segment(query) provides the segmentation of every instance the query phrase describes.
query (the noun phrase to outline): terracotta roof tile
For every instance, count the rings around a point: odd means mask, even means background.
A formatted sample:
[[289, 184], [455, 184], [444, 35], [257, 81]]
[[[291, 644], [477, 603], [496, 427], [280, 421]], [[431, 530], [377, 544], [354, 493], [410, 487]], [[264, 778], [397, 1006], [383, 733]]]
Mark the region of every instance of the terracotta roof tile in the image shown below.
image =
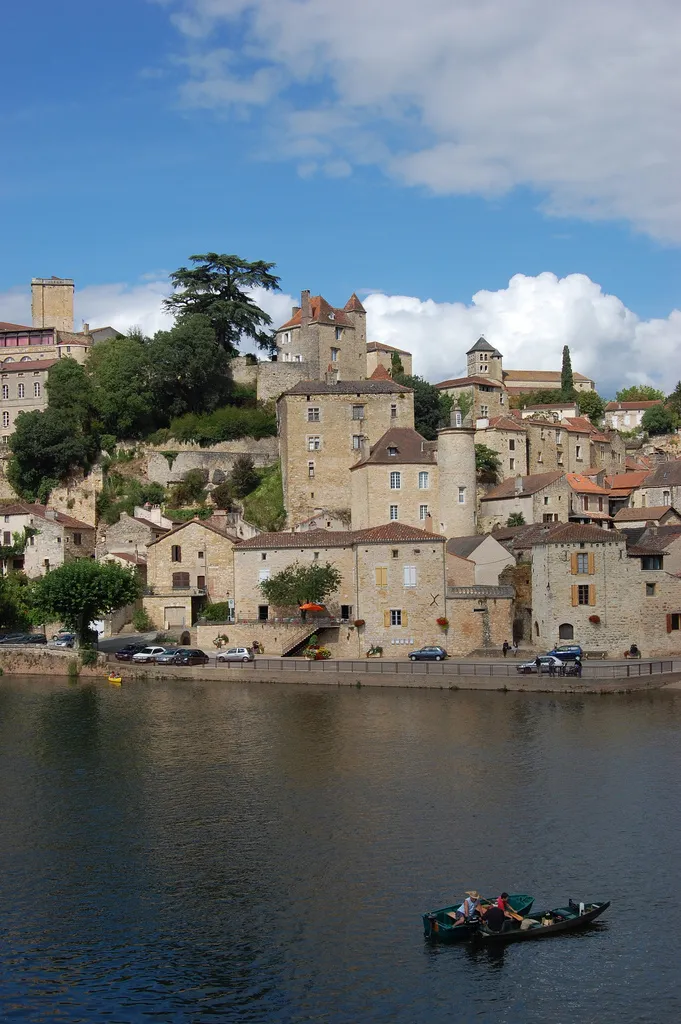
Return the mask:
[[521, 420], [519, 421], [507, 415], [503, 415], [491, 418], [489, 421], [489, 428], [501, 430], [510, 430], [516, 432], [526, 432], [526, 428]]
[[374, 341], [367, 343], [367, 352], [379, 352], [383, 351], [390, 352], [396, 352], [400, 354], [411, 355], [412, 353], [406, 350], [400, 349], [387, 344]]
[[18, 330], [23, 331], [28, 331], [33, 330], [33, 328], [23, 325], [0, 321], [0, 331], [14, 331]]
[[354, 291], [353, 293], [347, 302], [344, 307], [344, 311], [349, 312], [349, 311], [358, 312], [367, 312]]
[[574, 524], [563, 524], [562, 528], [552, 531], [547, 537], [535, 540], [533, 544], [564, 543], [589, 543], [626, 542], [625, 536], [617, 531], [592, 526], [572, 523]]
[[317, 530], [300, 533], [284, 532], [263, 533], [256, 537], [243, 541], [239, 545], [239, 550], [249, 549], [312, 548], [348, 547], [356, 544], [377, 544], [409, 542], [427, 542], [446, 543], [443, 535], [433, 534], [402, 523], [389, 523], [376, 527], [359, 531], [335, 531]]
[[615, 475], [607, 478], [608, 485], [613, 489], [625, 490], [630, 491], [641, 486], [649, 475], [649, 470], [639, 470]]
[[613, 401], [606, 404], [605, 411], [628, 411], [646, 409], [662, 404], [662, 400], [652, 400], [648, 401], [641, 401], [623, 402]]
[[[15, 503], [0, 505], [0, 514], [5, 515], [33, 515], [45, 520], [49, 519], [46, 514], [48, 507], [38, 503], [20, 502]], [[53, 521], [70, 529], [83, 530], [93, 530], [96, 528], [67, 514], [55, 510], [55, 517]]]
[[383, 365], [379, 363], [371, 375], [369, 379], [372, 380], [376, 380], [380, 379], [387, 380], [392, 380], [392, 376], [388, 371]]
[[[435, 460], [434, 450], [419, 433], [411, 428], [391, 428], [372, 446], [368, 455], [350, 468], [353, 471], [368, 464], [397, 466], [407, 464], [433, 464]], [[394, 455], [389, 454], [391, 449], [395, 451]]]
[[[533, 494], [563, 477], [562, 471], [553, 471], [543, 474], [534, 474], [522, 477], [522, 491], [517, 493], [520, 498]], [[505, 499], [516, 496], [516, 478], [509, 478], [496, 487], [480, 500], [485, 501]]]
[[667, 513], [676, 511], [670, 506], [654, 506], [638, 508], [624, 508], [619, 510], [614, 517], [616, 523], [625, 522], [643, 522], [659, 520], [664, 517]]
[[29, 360], [10, 363], [0, 363], [0, 372], [3, 374], [7, 373], [30, 372], [44, 371], [48, 370], [60, 360], [58, 359], [48, 359], [44, 360]]
[[[322, 296], [312, 296], [310, 300], [310, 323], [323, 323], [354, 328], [354, 324], [346, 315], [344, 310], [332, 307]], [[302, 310], [298, 309], [294, 315], [285, 323], [280, 326], [277, 331], [301, 325], [302, 321]]]
[[[503, 370], [504, 380], [516, 381], [525, 379], [529, 381], [554, 381], [559, 384], [561, 380], [561, 371], [521, 370]], [[573, 378], [576, 380], [592, 382], [592, 379], [585, 376], [577, 372], [573, 372]]]
[[244, 543], [234, 534], [212, 523], [210, 519], [204, 520], [195, 517], [185, 522], [181, 523], [169, 530], [146, 545], [148, 548], [157, 544], [175, 535], [188, 526], [193, 524], [197, 524], [210, 531], [221, 536], [237, 545]]
[[395, 523], [389, 523], [380, 526], [360, 531], [353, 532], [352, 536], [355, 543], [394, 543], [415, 541], [445, 543], [446, 538], [441, 535], [431, 533], [405, 524]]
[[568, 473], [566, 476], [569, 486], [578, 493], [591, 493], [601, 495], [608, 495], [609, 491], [595, 483], [587, 475], [572, 473]]

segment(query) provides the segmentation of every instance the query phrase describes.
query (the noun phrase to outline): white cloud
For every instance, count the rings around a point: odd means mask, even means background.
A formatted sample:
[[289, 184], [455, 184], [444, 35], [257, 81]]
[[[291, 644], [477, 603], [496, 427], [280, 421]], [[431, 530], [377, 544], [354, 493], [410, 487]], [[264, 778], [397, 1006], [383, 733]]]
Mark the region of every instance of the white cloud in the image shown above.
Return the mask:
[[167, 0], [177, 28], [186, 40], [190, 77], [184, 92], [185, 101], [203, 106], [261, 108], [282, 155], [295, 157], [296, 149], [321, 150], [331, 173], [342, 164], [376, 163], [405, 183], [424, 186], [437, 193], [498, 194], [520, 184], [544, 193], [548, 211], [590, 218], [623, 218], [660, 239], [681, 240], [681, 199], [677, 169], [681, 158], [681, 141], [678, 131], [678, 98], [681, 88], [681, 6], [677, 0], [573, 0], [569, 3], [523, 0], [331, 0]]
[[[561, 279], [549, 272], [533, 277], [516, 274], [505, 289], [477, 292], [469, 303], [448, 303], [413, 297], [372, 292], [362, 299], [367, 310], [368, 336], [414, 353], [414, 372], [434, 382], [466, 373], [466, 351], [482, 334], [502, 352], [506, 369], [560, 369], [563, 345], [570, 345], [573, 368], [594, 378], [602, 395], [611, 396], [620, 387], [630, 383], [649, 383], [671, 392], [681, 374], [677, 356], [681, 340], [681, 310], [673, 310], [666, 319], [642, 320], [615, 296], [609, 295], [585, 275], [573, 274]], [[148, 335], [172, 323], [160, 304], [169, 291], [167, 279], [160, 278], [133, 285], [117, 284], [90, 286], [76, 292], [77, 328], [84, 319], [93, 327], [111, 325], [122, 331], [137, 325]], [[253, 292], [254, 300], [269, 313], [275, 326], [287, 321], [299, 299], [285, 293], [271, 293], [258, 289]], [[13, 289], [0, 295], [0, 319], [12, 322], [30, 323], [30, 298], [26, 290]], [[330, 302], [341, 301], [338, 296], [326, 295]]]

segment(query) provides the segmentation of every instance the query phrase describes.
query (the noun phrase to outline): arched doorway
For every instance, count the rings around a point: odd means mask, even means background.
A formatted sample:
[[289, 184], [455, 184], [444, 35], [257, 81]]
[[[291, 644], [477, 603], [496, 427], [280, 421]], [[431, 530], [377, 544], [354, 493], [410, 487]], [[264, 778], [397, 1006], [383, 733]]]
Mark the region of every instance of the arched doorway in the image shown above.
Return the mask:
[[188, 631], [184, 631], [181, 635], [180, 640], [180, 646], [186, 646], [190, 644], [190, 634]]
[[559, 625], [559, 639], [564, 640], [574, 640], [574, 626], [570, 623], [563, 623]]

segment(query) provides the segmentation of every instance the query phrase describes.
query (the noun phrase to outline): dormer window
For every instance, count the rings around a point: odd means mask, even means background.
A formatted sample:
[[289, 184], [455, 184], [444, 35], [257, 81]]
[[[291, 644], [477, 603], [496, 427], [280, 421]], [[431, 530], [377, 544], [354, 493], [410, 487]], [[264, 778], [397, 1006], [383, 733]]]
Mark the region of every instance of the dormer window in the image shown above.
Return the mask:
[[335, 318], [335, 314], [334, 312], [330, 312], [328, 315], [330, 320], [334, 320]]
[[390, 457], [394, 457], [398, 455], [398, 448], [393, 446], [389, 446], [387, 450]]

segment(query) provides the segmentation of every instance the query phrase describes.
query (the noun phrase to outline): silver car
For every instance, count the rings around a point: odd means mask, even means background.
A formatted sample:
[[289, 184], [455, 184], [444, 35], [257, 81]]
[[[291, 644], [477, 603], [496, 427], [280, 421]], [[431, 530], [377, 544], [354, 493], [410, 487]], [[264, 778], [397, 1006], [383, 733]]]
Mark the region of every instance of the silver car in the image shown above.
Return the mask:
[[166, 647], [163, 653], [157, 654], [155, 660], [156, 664], [172, 664], [175, 656], [181, 648], [175, 647]]
[[133, 655], [132, 659], [133, 663], [155, 663], [158, 656], [163, 654], [167, 651], [165, 647], [157, 646], [147, 646], [137, 653]]
[[536, 672], [539, 674], [551, 673], [558, 674], [563, 674], [565, 667], [564, 662], [559, 658], [553, 655], [542, 655], [532, 660], [516, 666], [518, 673], [528, 674]]
[[242, 647], [233, 647], [224, 652], [219, 653], [216, 659], [218, 663], [223, 662], [233, 661], [250, 662], [255, 660], [254, 653], [250, 648]]

